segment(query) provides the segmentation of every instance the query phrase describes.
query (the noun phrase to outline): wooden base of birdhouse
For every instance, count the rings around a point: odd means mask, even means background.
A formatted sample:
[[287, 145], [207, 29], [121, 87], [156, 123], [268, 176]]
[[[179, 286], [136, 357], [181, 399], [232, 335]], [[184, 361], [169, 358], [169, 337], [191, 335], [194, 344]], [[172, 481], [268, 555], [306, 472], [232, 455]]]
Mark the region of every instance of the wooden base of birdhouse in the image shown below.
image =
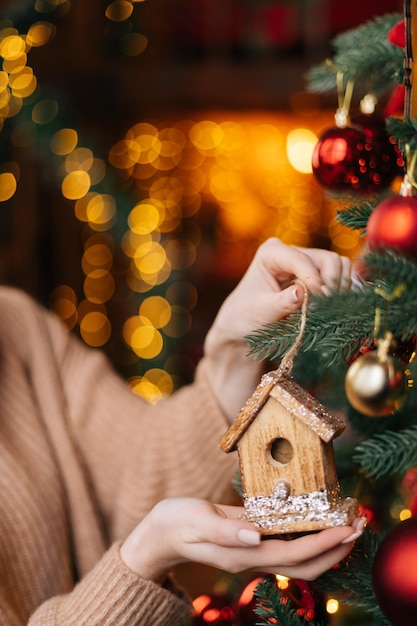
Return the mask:
[[346, 525], [350, 525], [358, 515], [358, 503], [356, 499], [336, 497], [323, 491], [288, 497], [284, 499], [278, 498], [274, 495], [266, 496], [244, 497], [245, 512], [242, 518], [255, 524], [263, 535], [271, 535], [315, 531], [322, 530], [326, 528]]

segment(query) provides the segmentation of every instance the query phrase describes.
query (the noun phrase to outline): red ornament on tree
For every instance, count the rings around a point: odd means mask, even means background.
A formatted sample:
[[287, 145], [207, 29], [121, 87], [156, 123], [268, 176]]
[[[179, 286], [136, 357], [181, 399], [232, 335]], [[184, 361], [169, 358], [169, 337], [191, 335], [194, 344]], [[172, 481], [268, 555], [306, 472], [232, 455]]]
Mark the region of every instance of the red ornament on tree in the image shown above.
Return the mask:
[[323, 186], [333, 190], [351, 190], [372, 193], [388, 186], [395, 177], [402, 174], [404, 164], [401, 152], [396, 144], [388, 135], [386, 131], [384, 118], [375, 112], [376, 101], [371, 95], [367, 95], [361, 102], [361, 113], [352, 118], [350, 126], [347, 122], [347, 110], [339, 109], [335, 116], [336, 126], [329, 129], [322, 135], [315, 147], [312, 157], [312, 167], [314, 175]]
[[365, 135], [360, 129], [349, 126], [336, 126], [327, 130], [320, 138], [314, 149], [312, 157], [312, 167], [313, 173], [319, 182], [325, 187], [332, 190], [358, 189], [360, 182], [358, 174], [360, 160], [364, 155]]
[[368, 192], [372, 192], [384, 188], [388, 187], [395, 177], [404, 175], [404, 161], [402, 153], [394, 139], [387, 134], [384, 116], [373, 110], [373, 101], [370, 95], [370, 103], [368, 104], [366, 95], [361, 104], [362, 112], [352, 117], [351, 122], [353, 126], [361, 128], [365, 136], [365, 149], [366, 157], [364, 161], [360, 163], [360, 173], [361, 183]]
[[413, 517], [400, 523], [385, 536], [380, 545], [374, 560], [372, 572], [372, 580], [375, 597], [381, 609], [394, 626], [416, 626], [417, 618], [417, 517]]
[[405, 255], [417, 261], [417, 197], [405, 195], [400, 195], [385, 199], [374, 209], [367, 223], [366, 236], [367, 243], [370, 250], [377, 250], [390, 249]]

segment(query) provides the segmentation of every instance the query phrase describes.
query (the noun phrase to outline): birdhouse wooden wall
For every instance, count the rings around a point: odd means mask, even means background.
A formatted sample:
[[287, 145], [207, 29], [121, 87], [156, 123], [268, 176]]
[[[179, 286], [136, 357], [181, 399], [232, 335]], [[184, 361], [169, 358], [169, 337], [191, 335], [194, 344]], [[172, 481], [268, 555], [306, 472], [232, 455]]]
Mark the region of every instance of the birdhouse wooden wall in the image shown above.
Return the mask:
[[288, 486], [288, 495], [304, 494], [314, 491], [325, 490], [331, 493], [339, 487], [334, 468], [334, 456], [332, 443], [323, 442], [313, 430], [290, 413], [287, 408], [271, 396], [256, 417], [242, 436], [237, 446], [239, 454], [243, 491], [249, 497], [261, 494], [266, 495], [272, 493], [277, 482], [285, 481]]

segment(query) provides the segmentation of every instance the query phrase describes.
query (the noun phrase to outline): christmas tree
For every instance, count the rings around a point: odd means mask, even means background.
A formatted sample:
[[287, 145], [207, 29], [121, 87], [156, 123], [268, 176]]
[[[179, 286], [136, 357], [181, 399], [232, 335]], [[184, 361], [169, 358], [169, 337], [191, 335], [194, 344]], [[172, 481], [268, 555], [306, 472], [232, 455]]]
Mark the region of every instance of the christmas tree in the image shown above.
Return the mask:
[[[387, 15], [338, 36], [333, 42], [334, 56], [318, 67], [312, 69], [307, 78], [311, 91], [335, 91], [339, 97], [336, 124], [320, 138], [313, 156], [313, 168], [317, 177], [343, 209], [338, 210], [338, 219], [348, 228], [359, 230], [363, 236], [363, 253], [357, 263], [358, 281], [351, 291], [312, 298], [307, 310], [305, 328], [294, 364], [293, 377], [329, 407], [342, 412], [349, 424], [348, 433], [336, 447], [336, 459], [343, 492], [357, 498], [368, 523], [364, 533], [345, 562], [308, 586], [309, 605], [303, 604], [303, 594], [279, 590], [274, 580], [266, 579], [256, 589], [258, 623], [297, 626], [307, 623], [316, 626], [329, 622], [320, 611], [323, 594], [346, 605], [337, 624], [413, 626], [417, 623], [417, 581], [415, 563], [417, 552], [417, 395], [412, 383], [416, 376], [415, 352], [417, 331], [417, 208], [415, 171], [416, 161], [416, 94], [414, 90], [412, 61], [417, 29], [417, 2], [407, 1], [404, 7], [404, 15]], [[260, 359], [280, 360], [298, 338], [301, 313], [257, 330], [248, 339], [251, 353]], [[386, 139], [373, 106], [389, 89], [390, 94], [385, 111]], [[352, 104], [355, 91], [361, 93], [362, 102], [373, 102], [372, 109], [362, 109], [355, 118]], [[395, 182], [395, 164], [401, 168], [404, 163], [399, 190]], [[396, 159], [390, 149], [394, 142], [399, 150]]]
[[[364, 253], [357, 265], [361, 284], [351, 292], [313, 299], [307, 313], [306, 326], [293, 371], [294, 377], [332, 409], [340, 410], [349, 422], [349, 433], [337, 441], [336, 458], [343, 493], [357, 498], [370, 523], [348, 560], [313, 584], [271, 578], [251, 580], [242, 594], [241, 580], [227, 578], [223, 585], [234, 586], [240, 596], [237, 612], [223, 602], [216, 624], [278, 623], [285, 626], [324, 625], [331, 619], [324, 607], [325, 598], [336, 599], [347, 607], [337, 614], [337, 626], [359, 625], [406, 626], [417, 623], [417, 593], [413, 560], [417, 536], [417, 426], [415, 422], [416, 393], [411, 384], [416, 375], [414, 356], [417, 333], [417, 318], [414, 305], [417, 294], [416, 216], [414, 171], [417, 146], [416, 98], [412, 78], [417, 16], [415, 2], [405, 2], [404, 13], [384, 16], [337, 37], [332, 43], [334, 54], [306, 77], [311, 92], [338, 94], [338, 123], [318, 142], [337, 149], [341, 141], [349, 150], [350, 160], [344, 159], [337, 171], [318, 153], [314, 172], [340, 207], [339, 222], [364, 234]], [[85, 148], [81, 129], [64, 115], [64, 96], [59, 97], [59, 107], [21, 60], [31, 48], [38, 48], [54, 37], [56, 26], [75, 3], [40, 0], [7, 4], [7, 13], [2, 16], [3, 70], [12, 77], [1, 109], [3, 161], [10, 161], [7, 151], [12, 133], [20, 149], [32, 144], [44, 162], [46, 178], [52, 179], [51, 171], [58, 170], [76, 136], [78, 140], [77, 148]], [[118, 214], [112, 212], [113, 203], [103, 205], [107, 212], [94, 205], [88, 213], [79, 186], [88, 177], [70, 176], [64, 189], [68, 199], [76, 205], [79, 216], [106, 244], [112, 227], [120, 239], [133, 202], [130, 194], [116, 186], [112, 175], [100, 179], [99, 173], [90, 172], [95, 197], [117, 196]], [[299, 328], [299, 315], [280, 323], [261, 329], [248, 338], [251, 353], [259, 359], [279, 360], [293, 344]], [[135, 2], [107, 2], [106, 18], [111, 25], [108, 52], [120, 47], [128, 57], [142, 52], [145, 36], [135, 32], [133, 19], [117, 12], [134, 8]], [[2, 223], [10, 220], [4, 204], [13, 196], [17, 183], [12, 171], [1, 171]], [[372, 108], [390, 92], [385, 121]], [[245, 601], [244, 592], [252, 592], [256, 583], [257, 607]], [[368, 390], [367, 381], [375, 374], [379, 387]], [[363, 99], [363, 111], [354, 112], [355, 97]], [[196, 614], [196, 624], [209, 622]], [[102, 303], [91, 313], [102, 313]], [[172, 216], [166, 216], [165, 231], [169, 225]], [[402, 186], [396, 189], [399, 172]], [[113, 161], [122, 157], [116, 150]], [[25, 50], [18, 47], [25, 38]], [[168, 141], [161, 132], [159, 140]]]

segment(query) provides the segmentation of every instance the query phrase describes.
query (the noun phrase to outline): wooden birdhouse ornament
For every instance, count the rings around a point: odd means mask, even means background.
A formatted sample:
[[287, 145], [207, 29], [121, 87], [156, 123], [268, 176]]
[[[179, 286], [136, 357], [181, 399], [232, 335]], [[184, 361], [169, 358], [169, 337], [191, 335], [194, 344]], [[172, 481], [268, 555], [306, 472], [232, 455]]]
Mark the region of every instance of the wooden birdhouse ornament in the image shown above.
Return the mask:
[[325, 407], [292, 379], [289, 374], [296, 349], [304, 327], [303, 322], [299, 336], [293, 347], [282, 361], [280, 368], [264, 375], [256, 389], [220, 442], [220, 448], [226, 452], [238, 451], [245, 510], [244, 518], [254, 523], [266, 535], [311, 531], [341, 525], [349, 525], [358, 514], [358, 502], [352, 498], [341, 499], [339, 483], [335, 467], [333, 441], [345, 428], [343, 421]]

